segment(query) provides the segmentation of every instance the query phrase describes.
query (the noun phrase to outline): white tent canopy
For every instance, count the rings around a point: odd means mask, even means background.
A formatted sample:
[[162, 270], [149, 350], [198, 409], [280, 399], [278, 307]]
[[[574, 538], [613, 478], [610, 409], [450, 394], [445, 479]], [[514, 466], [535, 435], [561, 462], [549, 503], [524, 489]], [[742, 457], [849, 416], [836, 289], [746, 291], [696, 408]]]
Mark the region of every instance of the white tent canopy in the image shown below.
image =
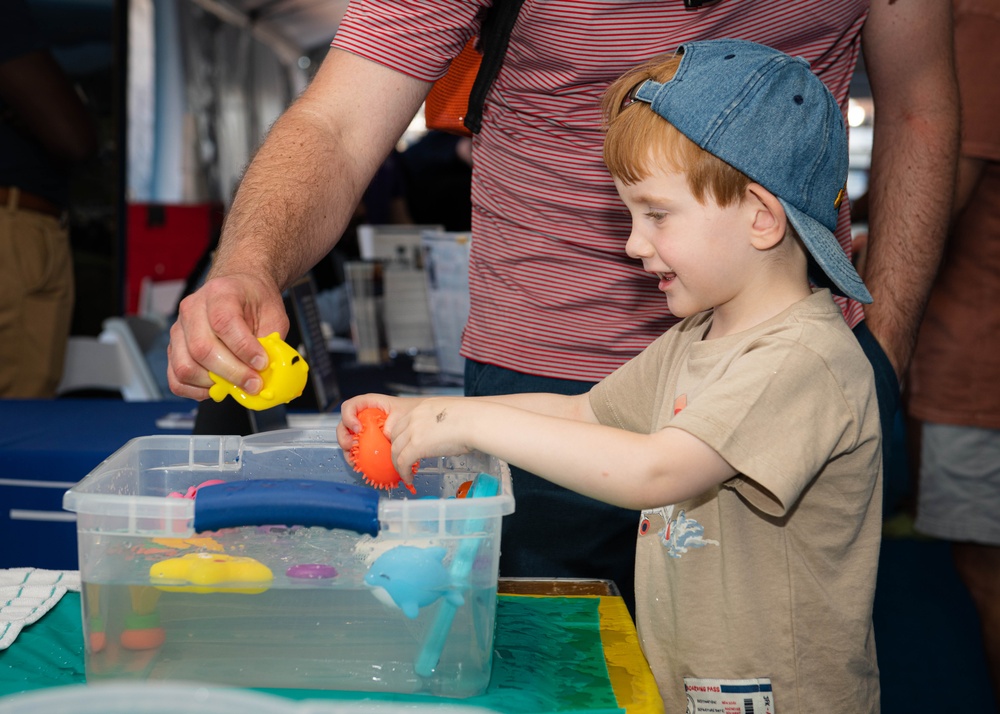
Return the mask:
[[252, 29], [258, 40], [265, 44], [271, 44], [277, 52], [296, 51], [300, 54], [329, 44], [348, 5], [348, 0], [192, 0], [197, 4], [228, 22]]
[[128, 0], [128, 147], [127, 194], [129, 202], [182, 204], [229, 200], [245, 166], [271, 124], [307, 84], [305, 55], [329, 45], [349, 0]]

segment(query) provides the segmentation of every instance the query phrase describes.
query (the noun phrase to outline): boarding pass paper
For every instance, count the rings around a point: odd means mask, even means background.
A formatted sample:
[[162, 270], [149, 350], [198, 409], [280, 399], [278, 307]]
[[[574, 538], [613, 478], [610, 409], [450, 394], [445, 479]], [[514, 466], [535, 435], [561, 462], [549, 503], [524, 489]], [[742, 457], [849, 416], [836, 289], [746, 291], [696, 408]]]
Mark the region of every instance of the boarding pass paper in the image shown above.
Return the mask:
[[756, 679], [728, 680], [684, 678], [687, 701], [687, 714], [775, 714], [773, 693], [770, 679]]
[[64, 571], [29, 568], [0, 569], [0, 650], [4, 650], [12, 644], [23, 627], [34, 623], [54, 606], [68, 590], [80, 591], [80, 579], [78, 571]]

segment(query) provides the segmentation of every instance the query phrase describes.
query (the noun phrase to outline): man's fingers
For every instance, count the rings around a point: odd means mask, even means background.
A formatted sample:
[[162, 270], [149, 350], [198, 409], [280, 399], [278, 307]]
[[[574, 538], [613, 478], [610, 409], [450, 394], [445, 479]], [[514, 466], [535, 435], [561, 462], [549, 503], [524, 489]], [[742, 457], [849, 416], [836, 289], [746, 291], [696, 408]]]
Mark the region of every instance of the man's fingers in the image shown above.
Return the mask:
[[203, 400], [213, 383], [209, 375], [210, 371], [251, 394], [258, 394], [263, 385], [259, 372], [267, 366], [267, 354], [256, 337], [276, 332], [283, 336], [288, 330], [288, 321], [279, 290], [249, 275], [213, 279], [180, 303], [178, 319], [171, 329], [171, 345], [169, 352], [168, 381], [174, 394]]
[[[245, 292], [237, 292], [226, 285], [212, 287], [223, 288], [209, 291], [206, 296], [207, 321], [213, 337], [217, 338], [226, 348], [226, 369], [249, 367], [259, 373], [268, 365], [268, 357], [258, 338], [276, 332], [283, 338], [287, 334], [289, 321], [279, 292], [262, 294], [256, 289], [247, 288]], [[240, 364], [236, 366], [228, 361], [228, 355], [232, 355]], [[215, 373], [230, 379], [224, 374], [212, 369]]]
[[201, 401], [209, 397], [208, 389], [212, 383], [206, 371], [196, 366], [186, 353], [186, 349], [183, 342], [176, 342], [172, 339], [167, 348], [168, 359], [167, 374], [168, 385], [171, 391], [178, 396]]
[[[171, 367], [179, 382], [190, 387], [209, 387], [213, 384], [207, 372], [211, 372], [251, 393], [260, 391], [260, 374], [234, 354], [213, 328], [212, 319], [207, 317], [206, 296], [196, 293], [182, 301], [177, 322], [171, 329]], [[231, 310], [232, 300], [224, 300], [212, 311], [216, 314], [222, 314], [228, 306]], [[228, 328], [229, 339], [241, 339], [232, 337], [240, 334], [240, 328], [233, 325]], [[241, 329], [264, 352], [244, 322]], [[228, 321], [232, 323], [242, 322], [237, 316]], [[236, 315], [242, 315], [242, 309]]]

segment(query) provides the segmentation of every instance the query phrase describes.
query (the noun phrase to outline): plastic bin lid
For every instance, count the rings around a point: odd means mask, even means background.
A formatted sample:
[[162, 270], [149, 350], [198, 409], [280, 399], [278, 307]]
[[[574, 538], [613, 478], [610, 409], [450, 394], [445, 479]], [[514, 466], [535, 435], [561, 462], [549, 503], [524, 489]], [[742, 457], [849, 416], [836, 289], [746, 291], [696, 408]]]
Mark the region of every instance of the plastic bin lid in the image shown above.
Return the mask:
[[215, 686], [202, 683], [172, 681], [160, 682], [147, 681], [143, 682], [106, 682], [55, 687], [0, 697], [0, 714], [248, 714], [388, 714], [398, 714], [402, 711], [426, 714], [494, 714], [494, 709], [458, 704], [379, 702], [372, 701], [344, 702], [318, 699], [298, 701], [250, 690]]
[[0, 714], [123, 714], [245, 714], [250, 711], [259, 714], [289, 714], [295, 710], [287, 699], [246, 690], [211, 686], [200, 683], [174, 682], [109, 682], [96, 684], [59, 686], [0, 698]]

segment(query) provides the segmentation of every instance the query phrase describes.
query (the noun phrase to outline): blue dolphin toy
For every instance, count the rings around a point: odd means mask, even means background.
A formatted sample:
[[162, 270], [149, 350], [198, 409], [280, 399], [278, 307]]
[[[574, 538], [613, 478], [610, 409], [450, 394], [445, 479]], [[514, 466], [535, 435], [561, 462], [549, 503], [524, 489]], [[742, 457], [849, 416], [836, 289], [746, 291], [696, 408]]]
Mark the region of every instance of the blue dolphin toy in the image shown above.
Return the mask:
[[400, 545], [384, 553], [373, 562], [364, 578], [364, 582], [374, 589], [374, 593], [380, 601], [397, 606], [409, 619], [415, 619], [419, 613], [419, 609], [431, 604], [443, 596], [452, 604], [459, 608], [464, 602], [463, 596], [454, 589], [449, 572], [442, 563], [448, 551], [442, 547], [421, 548], [414, 546]]

